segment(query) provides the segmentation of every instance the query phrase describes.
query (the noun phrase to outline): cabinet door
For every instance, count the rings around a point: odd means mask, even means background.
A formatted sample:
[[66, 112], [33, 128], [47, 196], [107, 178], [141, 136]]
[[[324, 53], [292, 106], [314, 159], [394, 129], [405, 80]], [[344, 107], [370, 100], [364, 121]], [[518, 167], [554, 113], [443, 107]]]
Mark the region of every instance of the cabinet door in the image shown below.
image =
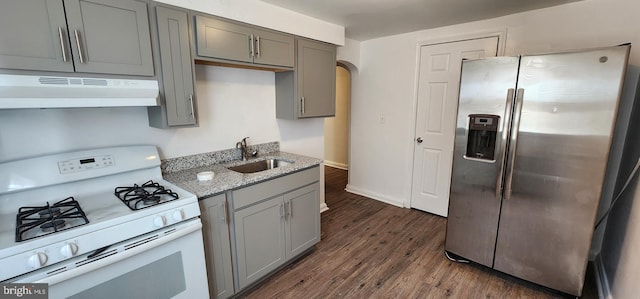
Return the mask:
[[251, 52], [255, 45], [252, 45], [251, 36], [252, 32], [250, 27], [240, 25], [209, 17], [195, 16], [196, 28], [196, 52], [198, 56], [232, 60], [244, 62], [252, 62], [253, 58]]
[[240, 289], [244, 288], [253, 282], [259, 279], [285, 262], [285, 252], [284, 213], [284, 204], [281, 196], [266, 201], [235, 212], [234, 219], [236, 239], [238, 271], [238, 282]]
[[290, 67], [294, 67], [294, 53], [295, 49], [294, 44], [294, 37], [290, 35], [267, 31], [259, 30], [253, 30], [255, 41], [255, 50], [254, 63], [260, 64], [280, 66]]
[[12, 0], [3, 2], [0, 11], [0, 68], [34, 70], [72, 72], [74, 71], [69, 44], [68, 35], [62, 0]]
[[297, 51], [298, 55], [297, 76], [299, 108], [298, 115], [301, 118], [327, 116], [334, 116], [335, 112], [336, 54], [336, 50], [335, 46], [318, 42], [302, 39], [298, 39]]
[[284, 195], [287, 218], [285, 229], [286, 231], [286, 255], [288, 259], [301, 253], [320, 241], [320, 213], [319, 208], [320, 204], [319, 191], [319, 183], [314, 184], [294, 191]]
[[207, 266], [209, 282], [210, 298], [227, 298], [234, 294], [233, 280], [229, 234], [229, 230], [226, 206], [226, 199], [224, 195], [220, 195], [199, 201], [200, 207], [202, 212], [203, 230]]
[[79, 72], [154, 76], [147, 6], [144, 2], [128, 0], [64, 0], [69, 31], [74, 51], [73, 56], [76, 71]]
[[168, 126], [173, 126], [192, 125], [196, 124], [196, 119], [194, 103], [194, 81], [192, 68], [193, 64], [191, 56], [188, 26], [188, 17], [186, 12], [162, 7], [156, 7], [158, 32], [158, 40], [160, 51], [160, 62], [163, 87], [164, 109], [166, 109], [167, 122]]

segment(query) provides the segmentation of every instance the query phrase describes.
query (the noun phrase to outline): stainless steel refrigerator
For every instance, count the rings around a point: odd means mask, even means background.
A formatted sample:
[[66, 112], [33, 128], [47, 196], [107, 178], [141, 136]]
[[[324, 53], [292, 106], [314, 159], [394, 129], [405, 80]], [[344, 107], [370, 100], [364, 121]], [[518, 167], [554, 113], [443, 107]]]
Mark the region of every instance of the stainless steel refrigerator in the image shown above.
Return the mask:
[[464, 61], [462, 69], [445, 248], [448, 252], [497, 270], [569, 294], [581, 296], [587, 263], [605, 172], [630, 45], [623, 45], [575, 52], [491, 58]]

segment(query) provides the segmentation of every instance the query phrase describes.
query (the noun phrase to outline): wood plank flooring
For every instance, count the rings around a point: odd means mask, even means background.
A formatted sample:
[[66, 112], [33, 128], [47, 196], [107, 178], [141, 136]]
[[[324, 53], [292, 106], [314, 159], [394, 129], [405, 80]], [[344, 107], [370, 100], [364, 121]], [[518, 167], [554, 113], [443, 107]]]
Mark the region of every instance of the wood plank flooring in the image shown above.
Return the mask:
[[[241, 297], [250, 298], [466, 298], [563, 298], [563, 294], [541, 287], [477, 265], [450, 262], [443, 254], [446, 219], [441, 217], [415, 210], [395, 207], [364, 197], [344, 192], [347, 181], [347, 172], [326, 166], [326, 200], [330, 210], [321, 215], [322, 238], [314, 251], [278, 272]], [[594, 280], [588, 277], [583, 298], [598, 298]], [[589, 271], [587, 276], [594, 276]]]

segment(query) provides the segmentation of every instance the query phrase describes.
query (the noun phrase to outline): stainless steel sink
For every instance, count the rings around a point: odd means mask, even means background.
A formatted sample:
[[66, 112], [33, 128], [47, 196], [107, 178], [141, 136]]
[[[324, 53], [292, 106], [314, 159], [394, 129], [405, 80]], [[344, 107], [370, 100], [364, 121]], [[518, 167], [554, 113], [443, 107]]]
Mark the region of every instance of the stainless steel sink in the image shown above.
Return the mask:
[[265, 160], [262, 160], [248, 163], [230, 167], [226, 168], [236, 172], [243, 173], [254, 173], [276, 168], [293, 164], [293, 163], [288, 161], [277, 159], [269, 159]]

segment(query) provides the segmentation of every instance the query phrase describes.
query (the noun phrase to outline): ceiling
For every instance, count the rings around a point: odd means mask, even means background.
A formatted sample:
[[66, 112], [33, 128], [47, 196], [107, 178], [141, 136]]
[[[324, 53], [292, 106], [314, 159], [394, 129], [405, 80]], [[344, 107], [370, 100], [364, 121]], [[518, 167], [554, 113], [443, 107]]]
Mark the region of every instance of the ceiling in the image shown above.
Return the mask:
[[581, 0], [262, 0], [262, 1], [332, 23], [344, 26], [346, 37], [361, 41], [396, 34], [486, 19], [573, 2]]

